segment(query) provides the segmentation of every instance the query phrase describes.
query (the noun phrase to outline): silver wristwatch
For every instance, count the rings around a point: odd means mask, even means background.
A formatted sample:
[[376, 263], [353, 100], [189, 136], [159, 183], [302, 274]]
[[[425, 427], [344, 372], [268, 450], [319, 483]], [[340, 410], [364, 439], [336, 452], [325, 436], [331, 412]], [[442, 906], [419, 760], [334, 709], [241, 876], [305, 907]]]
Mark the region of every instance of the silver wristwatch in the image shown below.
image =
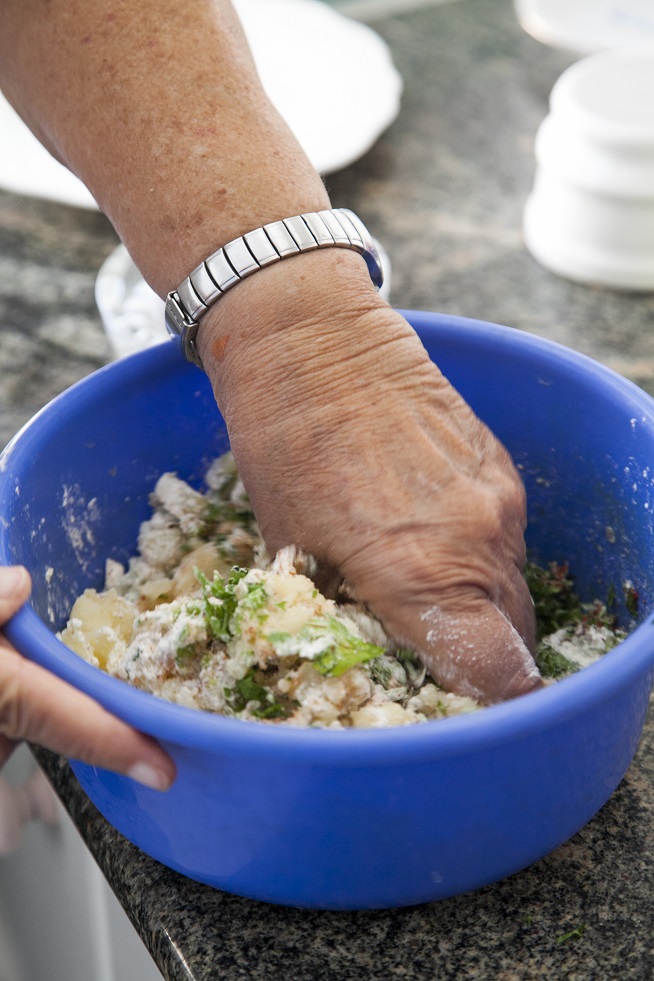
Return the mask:
[[249, 232], [223, 246], [198, 265], [176, 290], [168, 294], [165, 307], [165, 322], [169, 333], [181, 337], [183, 350], [187, 359], [203, 367], [197, 348], [196, 336], [200, 320], [212, 305], [237, 283], [264, 267], [296, 254], [328, 247], [338, 247], [351, 249], [361, 254], [366, 262], [373, 283], [379, 290], [383, 281], [381, 262], [374, 241], [361, 221], [354, 213], [346, 209], [334, 209], [300, 215], [273, 222]]

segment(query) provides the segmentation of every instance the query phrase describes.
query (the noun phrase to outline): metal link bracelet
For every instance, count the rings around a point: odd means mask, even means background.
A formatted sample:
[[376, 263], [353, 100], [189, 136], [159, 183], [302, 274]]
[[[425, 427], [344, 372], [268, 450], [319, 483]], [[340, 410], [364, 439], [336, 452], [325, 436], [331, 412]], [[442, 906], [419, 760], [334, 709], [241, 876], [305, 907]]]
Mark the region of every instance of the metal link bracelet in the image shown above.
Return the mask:
[[176, 290], [168, 294], [165, 307], [165, 323], [170, 334], [181, 337], [183, 350], [187, 359], [202, 368], [202, 362], [198, 352], [196, 338], [199, 322], [210, 307], [235, 285], [260, 269], [293, 255], [318, 249], [336, 247], [351, 249], [361, 254], [366, 262], [373, 283], [379, 290], [383, 281], [381, 262], [374, 241], [361, 221], [354, 213], [345, 208], [303, 214], [273, 222], [249, 232], [223, 246], [198, 265]]

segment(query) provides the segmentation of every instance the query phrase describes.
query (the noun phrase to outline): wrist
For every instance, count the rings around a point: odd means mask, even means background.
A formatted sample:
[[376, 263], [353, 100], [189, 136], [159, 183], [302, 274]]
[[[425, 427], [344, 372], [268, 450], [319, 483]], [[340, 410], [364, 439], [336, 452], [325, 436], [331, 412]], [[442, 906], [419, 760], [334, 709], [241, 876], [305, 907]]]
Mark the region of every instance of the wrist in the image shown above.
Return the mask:
[[256, 274], [225, 296], [203, 319], [199, 332], [200, 352], [230, 434], [249, 432], [253, 440], [283, 415], [292, 429], [309, 428], [312, 414], [320, 417], [328, 426], [386, 397], [399, 376], [415, 381], [434, 368], [410, 325], [381, 298], [373, 286], [362, 257], [338, 248], [304, 254]]
[[220, 299], [202, 319], [197, 336], [200, 357], [213, 383], [220, 403], [222, 392], [231, 389], [238, 379], [249, 387], [256, 382], [247, 366], [261, 373], [280, 368], [293, 350], [309, 370], [315, 370], [316, 361], [336, 357], [336, 347], [344, 354], [366, 343], [365, 331], [353, 330], [352, 323], [374, 311], [389, 309], [372, 284], [365, 262], [361, 256], [347, 250], [335, 248], [301, 254], [257, 272]]
[[383, 282], [383, 272], [376, 244], [359, 218], [348, 209], [325, 209], [318, 212], [306, 213], [268, 223], [230, 241], [207, 257], [167, 296], [165, 310], [166, 326], [171, 334], [181, 336], [184, 355], [200, 367], [204, 366], [198, 349], [197, 336], [200, 322], [214, 305], [223, 300], [226, 294], [253, 275], [281, 261], [311, 252], [337, 248], [351, 250], [362, 256], [374, 285], [380, 289]]

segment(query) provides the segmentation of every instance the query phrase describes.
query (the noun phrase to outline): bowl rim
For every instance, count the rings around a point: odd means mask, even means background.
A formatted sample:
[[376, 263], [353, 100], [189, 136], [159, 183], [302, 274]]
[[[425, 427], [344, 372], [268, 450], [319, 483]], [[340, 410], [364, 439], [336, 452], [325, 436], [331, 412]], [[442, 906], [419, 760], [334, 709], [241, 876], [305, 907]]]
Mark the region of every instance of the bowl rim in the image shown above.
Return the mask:
[[[643, 674], [654, 680], [654, 637], [651, 610], [625, 640], [594, 664], [565, 679], [530, 694], [466, 715], [408, 726], [351, 730], [314, 729], [239, 720], [170, 703], [105, 674], [68, 650], [28, 604], [16, 613], [3, 630], [12, 644], [26, 656], [95, 699], [108, 710], [136, 728], [151, 735], [170, 747], [179, 746], [282, 760], [349, 767], [406, 763], [462, 755], [507, 742], [516, 743], [588, 712], [633, 684]], [[654, 400], [633, 383], [585, 355], [554, 342], [512, 328], [471, 319], [403, 309], [405, 317], [424, 334], [463, 331], [483, 334], [486, 342], [518, 344], [548, 358], [565, 359], [633, 401], [634, 411], [654, 429]], [[13, 452], [21, 453], [62, 404], [83, 396], [90, 386], [111, 390], [114, 385], [178, 361], [179, 342], [172, 340], [104, 366], [75, 384], [45, 406], [17, 433], [0, 456], [0, 502]], [[7, 563], [6, 529], [0, 519], [0, 563]], [[36, 640], [38, 655], [29, 653]]]

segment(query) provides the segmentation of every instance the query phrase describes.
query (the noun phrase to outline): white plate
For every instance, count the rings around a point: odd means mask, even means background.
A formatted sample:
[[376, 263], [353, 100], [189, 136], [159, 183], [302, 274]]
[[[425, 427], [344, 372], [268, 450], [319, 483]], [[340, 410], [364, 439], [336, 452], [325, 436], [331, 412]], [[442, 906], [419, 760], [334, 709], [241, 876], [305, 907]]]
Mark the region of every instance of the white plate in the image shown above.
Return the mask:
[[523, 28], [540, 42], [578, 54], [584, 55], [619, 46], [654, 44], [654, 0], [514, 0], [516, 14]]
[[[365, 153], [398, 114], [403, 81], [394, 66], [387, 44], [370, 27], [349, 19], [317, 0], [232, 0], [246, 32], [264, 88], [297, 137], [317, 170], [324, 175], [347, 166]], [[45, 151], [4, 98], [0, 94], [0, 186], [11, 191], [84, 207], [96, 207], [93, 199], [82, 183]]]
[[85, 186], [66, 168], [54, 159], [38, 141], [0, 92], [0, 187], [11, 192], [58, 201], [81, 207], [96, 208], [94, 200]]
[[[168, 339], [164, 321], [164, 302], [145, 282], [124, 246], [120, 245], [110, 254], [101, 267], [96, 280], [95, 295], [97, 304], [112, 351], [117, 358], [125, 356]], [[379, 293], [388, 300], [391, 282], [391, 265], [387, 254], [377, 241], [375, 242], [380, 258], [385, 281]]]

